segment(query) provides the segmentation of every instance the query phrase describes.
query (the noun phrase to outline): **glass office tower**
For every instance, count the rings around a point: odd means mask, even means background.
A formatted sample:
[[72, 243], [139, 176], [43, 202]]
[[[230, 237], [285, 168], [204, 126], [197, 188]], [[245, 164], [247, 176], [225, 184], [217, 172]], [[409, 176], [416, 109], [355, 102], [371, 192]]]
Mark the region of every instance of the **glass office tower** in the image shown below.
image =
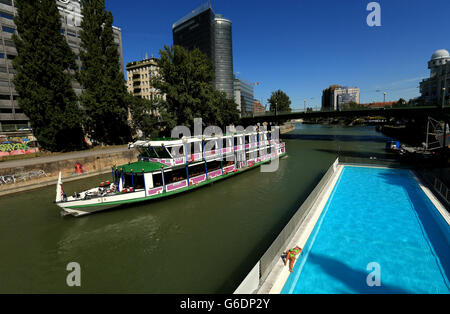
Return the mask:
[[214, 62], [216, 71], [215, 84], [216, 90], [225, 92], [229, 99], [233, 99], [233, 65], [232, 42], [232, 25], [231, 21], [224, 18], [220, 15], [216, 15], [214, 20], [215, 42], [215, 57]]
[[213, 11], [209, 2], [208, 2], [188, 14], [173, 24], [173, 41], [174, 45], [178, 45], [190, 50], [198, 48], [209, 57], [215, 66], [215, 81], [213, 82], [215, 89], [226, 93], [228, 98], [233, 100], [233, 67], [232, 44], [232, 23], [221, 15], [216, 15]]

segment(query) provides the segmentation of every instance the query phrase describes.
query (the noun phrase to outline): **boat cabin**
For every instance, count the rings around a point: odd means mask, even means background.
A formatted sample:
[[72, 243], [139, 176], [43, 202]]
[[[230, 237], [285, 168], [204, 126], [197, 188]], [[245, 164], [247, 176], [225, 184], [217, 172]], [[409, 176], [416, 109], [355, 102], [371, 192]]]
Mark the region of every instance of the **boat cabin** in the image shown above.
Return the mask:
[[200, 184], [205, 181], [250, 167], [261, 162], [267, 161], [285, 152], [285, 145], [278, 140], [274, 140], [271, 132], [256, 132], [240, 133], [222, 136], [198, 137], [192, 137], [180, 139], [163, 139], [148, 141], [138, 141], [129, 145], [130, 149], [134, 148], [139, 151], [138, 161], [121, 166], [113, 167], [112, 171], [113, 181], [119, 193], [138, 192], [143, 192], [143, 197], [151, 196], [168, 192], [174, 192], [181, 189]]

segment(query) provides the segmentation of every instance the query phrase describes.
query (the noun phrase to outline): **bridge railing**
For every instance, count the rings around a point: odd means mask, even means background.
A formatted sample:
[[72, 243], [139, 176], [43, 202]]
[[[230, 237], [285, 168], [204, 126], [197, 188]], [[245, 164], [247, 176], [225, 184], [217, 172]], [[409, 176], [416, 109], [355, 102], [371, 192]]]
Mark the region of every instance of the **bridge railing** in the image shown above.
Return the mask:
[[270, 111], [255, 113], [242, 113], [240, 117], [245, 118], [263, 117], [265, 116], [269, 117], [278, 116], [284, 116], [299, 113], [306, 113], [304, 114], [322, 112], [320, 113], [339, 112], [347, 112], [364, 113], [365, 111], [370, 112], [380, 112], [380, 114], [387, 111], [399, 111], [407, 109], [411, 110], [430, 109], [438, 109], [442, 106], [403, 106], [401, 107], [392, 107], [372, 108], [368, 107], [354, 108], [349, 108], [336, 110], [332, 109], [313, 108], [303, 109], [293, 109], [289, 111], [277, 111], [277, 113]]

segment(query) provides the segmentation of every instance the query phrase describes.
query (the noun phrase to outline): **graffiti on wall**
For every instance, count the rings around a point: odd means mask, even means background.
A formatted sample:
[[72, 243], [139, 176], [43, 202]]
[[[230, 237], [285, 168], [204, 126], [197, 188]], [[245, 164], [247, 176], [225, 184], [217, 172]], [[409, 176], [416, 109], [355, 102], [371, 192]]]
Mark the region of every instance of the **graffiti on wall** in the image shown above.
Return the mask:
[[16, 174], [0, 176], [0, 186], [4, 185], [13, 184], [33, 179], [38, 179], [43, 177], [47, 177], [47, 175], [44, 170], [38, 170], [36, 171], [32, 171], [21, 173], [16, 173]]
[[39, 149], [36, 144], [37, 144], [36, 138], [33, 136], [20, 136], [22, 137], [12, 136], [0, 135], [0, 157], [14, 155], [19, 155], [26, 154], [35, 153], [39, 152]]

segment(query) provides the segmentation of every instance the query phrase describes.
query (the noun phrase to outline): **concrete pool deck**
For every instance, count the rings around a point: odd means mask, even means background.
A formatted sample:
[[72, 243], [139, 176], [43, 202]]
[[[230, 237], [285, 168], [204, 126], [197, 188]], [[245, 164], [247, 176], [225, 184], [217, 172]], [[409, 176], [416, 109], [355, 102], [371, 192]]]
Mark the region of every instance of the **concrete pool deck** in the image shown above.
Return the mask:
[[422, 190], [433, 204], [444, 219], [447, 223], [449, 226], [450, 224], [450, 214], [442, 204], [432, 192], [429, 188], [424, 185], [424, 184], [417, 176], [412, 170], [411, 173], [413, 177], [416, 181]]
[[[328, 180], [322, 191], [317, 197], [310, 210], [303, 222], [296, 231], [288, 246], [284, 248], [284, 252], [289, 249], [298, 246], [304, 248], [322, 213], [327, 203], [333, 192], [334, 188], [338, 182], [344, 167], [348, 166], [351, 167], [389, 168], [390, 167], [346, 164], [339, 164], [336, 167], [334, 174]], [[288, 268], [284, 264], [280, 255], [277, 261], [272, 268], [265, 280], [261, 283], [259, 289], [255, 292], [258, 294], [280, 294], [290, 275]], [[412, 170], [408, 170], [421, 189], [433, 204], [437, 210], [436, 214], [442, 216], [449, 226], [450, 224], [450, 214], [428, 187], [426, 186]]]
[[[330, 179], [329, 179], [324, 188], [317, 198], [312, 208], [288, 245], [284, 250], [285, 251], [298, 245], [303, 249], [326, 205], [329, 198], [337, 182], [344, 167], [343, 165], [337, 165], [336, 170]], [[265, 281], [261, 285], [259, 289], [256, 293], [259, 294], [280, 294], [290, 274], [288, 267], [284, 265], [281, 255], [279, 259], [273, 267]]]

